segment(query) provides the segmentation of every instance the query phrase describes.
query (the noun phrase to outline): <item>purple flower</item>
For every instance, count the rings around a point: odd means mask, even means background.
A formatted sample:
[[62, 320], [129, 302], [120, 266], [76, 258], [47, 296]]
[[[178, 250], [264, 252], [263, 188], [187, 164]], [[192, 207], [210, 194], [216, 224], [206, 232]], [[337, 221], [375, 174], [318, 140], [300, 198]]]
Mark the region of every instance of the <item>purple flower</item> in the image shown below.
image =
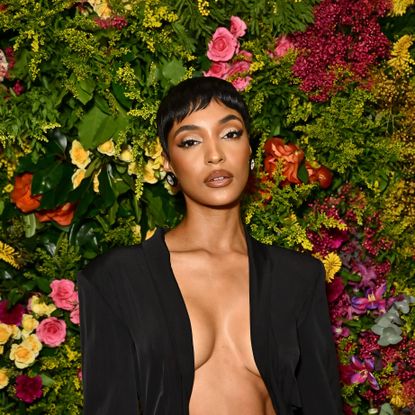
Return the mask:
[[351, 301], [352, 302], [352, 306], [355, 312], [359, 313], [363, 313], [367, 310], [373, 310], [378, 309], [382, 313], [386, 313], [386, 300], [381, 298], [386, 290], [386, 283], [383, 284], [376, 289], [377, 290], [369, 289], [366, 292], [366, 297], [353, 297]]
[[352, 363], [351, 367], [356, 371], [350, 378], [351, 383], [358, 383], [360, 384], [368, 381], [371, 387], [376, 390], [380, 389], [379, 385], [376, 379], [372, 373], [371, 373], [374, 369], [374, 360], [370, 358], [366, 359], [362, 361], [357, 358], [357, 357], [353, 355], [351, 359]]

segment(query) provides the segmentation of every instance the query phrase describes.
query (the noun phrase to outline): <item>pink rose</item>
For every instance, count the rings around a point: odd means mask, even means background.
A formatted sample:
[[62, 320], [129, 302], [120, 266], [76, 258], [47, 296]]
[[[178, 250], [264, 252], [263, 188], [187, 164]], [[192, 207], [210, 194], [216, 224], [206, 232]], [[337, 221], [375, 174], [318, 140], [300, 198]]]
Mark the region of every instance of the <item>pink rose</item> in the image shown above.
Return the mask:
[[239, 45], [237, 40], [234, 35], [231, 34], [227, 28], [219, 27], [212, 36], [212, 40], [209, 42], [207, 55], [210, 60], [217, 62], [222, 61], [226, 61], [230, 60], [233, 56], [235, 52], [239, 49]]
[[204, 76], [210, 76], [219, 78], [224, 79], [226, 78], [227, 72], [229, 70], [230, 66], [228, 63], [224, 62], [213, 62], [211, 66], [207, 72], [204, 72]]
[[250, 76], [247, 76], [243, 78], [238, 78], [233, 81], [232, 82], [233, 86], [239, 91], [241, 91], [245, 89], [248, 86], [252, 79]]
[[252, 62], [252, 60], [253, 56], [251, 52], [244, 50], [240, 50], [237, 56], [239, 57], [243, 57], [243, 61], [244, 60], [248, 62]]
[[79, 325], [80, 323], [79, 307], [79, 303], [71, 312], [70, 315], [70, 319], [72, 323]]
[[50, 347], [56, 347], [65, 341], [66, 333], [66, 322], [55, 317], [50, 317], [41, 321], [39, 325], [36, 330], [36, 334], [41, 342]]
[[74, 282], [67, 279], [62, 279], [60, 280], [54, 280], [50, 285], [52, 291], [49, 295], [52, 299], [55, 305], [59, 308], [66, 310], [71, 310], [74, 308], [78, 301], [77, 293], [75, 291], [75, 286]]
[[228, 77], [232, 76], [238, 73], [248, 72], [246, 71], [248, 71], [250, 67], [250, 63], [246, 61], [237, 61], [231, 66], [227, 74]]
[[287, 36], [284, 35], [279, 37], [276, 41], [276, 45], [274, 51], [274, 56], [279, 57], [281, 57], [285, 55], [288, 51], [294, 47], [293, 43], [289, 40]]
[[232, 16], [230, 20], [230, 31], [236, 38], [244, 36], [246, 32], [247, 28], [247, 26], [243, 20], [236, 16]]

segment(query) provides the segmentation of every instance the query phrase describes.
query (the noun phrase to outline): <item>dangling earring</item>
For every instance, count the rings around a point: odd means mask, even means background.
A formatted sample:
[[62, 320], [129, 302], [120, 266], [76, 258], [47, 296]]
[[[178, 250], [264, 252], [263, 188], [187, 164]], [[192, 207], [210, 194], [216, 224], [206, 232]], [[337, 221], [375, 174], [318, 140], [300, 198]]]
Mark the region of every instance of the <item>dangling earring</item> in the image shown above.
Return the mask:
[[252, 158], [250, 162], [250, 170], [252, 171], [254, 169], [255, 165], [255, 160]]
[[178, 182], [178, 181], [175, 175], [171, 172], [167, 172], [166, 175], [166, 179], [169, 185], [173, 187], [177, 186]]

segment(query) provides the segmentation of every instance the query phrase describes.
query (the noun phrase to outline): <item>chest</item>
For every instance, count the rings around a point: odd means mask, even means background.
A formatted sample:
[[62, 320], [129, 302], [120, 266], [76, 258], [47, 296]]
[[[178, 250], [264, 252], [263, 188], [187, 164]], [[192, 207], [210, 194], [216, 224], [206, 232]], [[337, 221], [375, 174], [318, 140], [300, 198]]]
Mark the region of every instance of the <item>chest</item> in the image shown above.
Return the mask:
[[259, 372], [253, 356], [250, 325], [249, 263], [247, 255], [235, 254], [213, 258], [208, 255], [197, 255], [191, 260], [183, 255], [172, 253], [170, 260], [173, 273], [183, 299], [191, 325], [194, 360], [194, 369], [197, 370], [207, 363], [213, 365], [244, 368], [259, 376]]

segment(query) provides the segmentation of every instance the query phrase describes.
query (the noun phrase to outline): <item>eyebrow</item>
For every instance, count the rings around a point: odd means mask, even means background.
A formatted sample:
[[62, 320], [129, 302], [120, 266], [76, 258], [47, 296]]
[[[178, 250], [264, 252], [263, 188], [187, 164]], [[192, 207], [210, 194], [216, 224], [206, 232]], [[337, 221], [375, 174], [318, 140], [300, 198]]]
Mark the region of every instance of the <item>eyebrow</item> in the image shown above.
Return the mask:
[[[179, 133], [180, 133], [184, 131], [194, 131], [201, 130], [201, 127], [198, 126], [193, 124], [187, 124], [189, 125], [184, 125], [177, 129], [173, 136], [174, 139]], [[237, 120], [241, 122], [243, 125], [243, 121], [240, 118], [235, 115], [231, 114], [229, 114], [223, 118], [218, 121], [218, 125], [219, 124], [223, 125], [232, 120]]]

